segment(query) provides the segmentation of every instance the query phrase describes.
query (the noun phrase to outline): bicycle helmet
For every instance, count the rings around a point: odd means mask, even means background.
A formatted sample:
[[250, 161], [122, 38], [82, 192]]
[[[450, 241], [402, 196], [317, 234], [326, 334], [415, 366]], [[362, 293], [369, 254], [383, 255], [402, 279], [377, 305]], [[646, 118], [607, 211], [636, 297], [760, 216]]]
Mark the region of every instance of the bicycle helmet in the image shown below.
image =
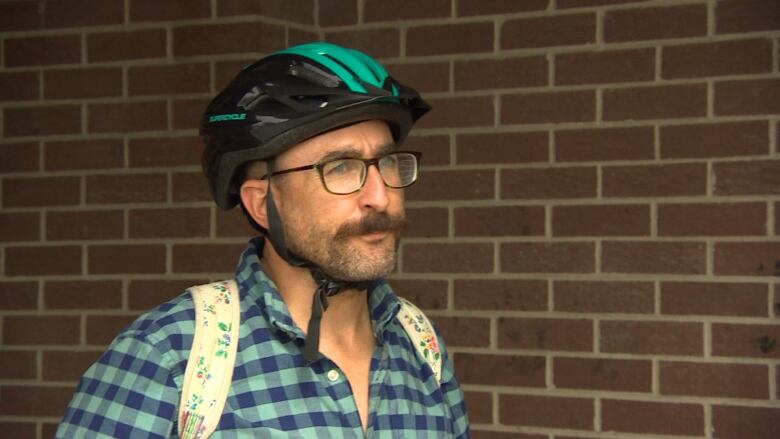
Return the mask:
[[[204, 172], [208, 179], [211, 192], [219, 208], [229, 209], [240, 203], [239, 191], [241, 183], [239, 172], [246, 163], [261, 160], [267, 161], [271, 171], [274, 157], [305, 140], [328, 131], [363, 121], [378, 119], [387, 123], [397, 145], [403, 143], [412, 125], [431, 108], [415, 90], [394, 80], [381, 64], [363, 52], [324, 42], [313, 42], [278, 51], [244, 68], [208, 105], [201, 122], [201, 133], [206, 143], [202, 159]], [[327, 298], [347, 288], [365, 288], [369, 284], [342, 281], [331, 277], [315, 264], [291, 253], [286, 245], [281, 221], [270, 190], [267, 201], [269, 227], [266, 234], [277, 253], [290, 264], [309, 268], [317, 287], [312, 304], [312, 315], [307, 333], [304, 357], [310, 362], [318, 358], [319, 324], [322, 314], [327, 308]]]

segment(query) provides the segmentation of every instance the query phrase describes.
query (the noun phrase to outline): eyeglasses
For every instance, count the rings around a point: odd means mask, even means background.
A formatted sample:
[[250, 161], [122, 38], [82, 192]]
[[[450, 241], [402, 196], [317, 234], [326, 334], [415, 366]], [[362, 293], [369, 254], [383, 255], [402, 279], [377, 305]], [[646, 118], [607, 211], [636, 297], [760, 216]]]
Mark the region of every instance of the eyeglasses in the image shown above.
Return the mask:
[[386, 186], [392, 188], [403, 188], [411, 185], [416, 181], [419, 169], [419, 164], [422, 154], [418, 152], [402, 151], [396, 151], [377, 158], [370, 159], [350, 158], [340, 158], [313, 164], [269, 173], [264, 178], [271, 176], [313, 169], [317, 169], [324, 187], [330, 193], [340, 195], [347, 195], [358, 191], [365, 185], [369, 166], [374, 165], [376, 166]]

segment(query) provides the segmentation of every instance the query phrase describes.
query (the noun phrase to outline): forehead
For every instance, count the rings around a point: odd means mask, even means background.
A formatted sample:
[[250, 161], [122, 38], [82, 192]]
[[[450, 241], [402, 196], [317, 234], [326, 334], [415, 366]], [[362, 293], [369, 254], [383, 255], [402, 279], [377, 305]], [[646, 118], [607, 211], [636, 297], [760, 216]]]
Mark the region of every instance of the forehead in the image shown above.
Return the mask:
[[388, 126], [384, 121], [372, 120], [351, 125], [324, 133], [304, 141], [278, 156], [277, 161], [283, 163], [306, 163], [315, 162], [329, 155], [348, 155], [360, 157], [371, 157], [393, 147], [394, 143], [392, 135]]

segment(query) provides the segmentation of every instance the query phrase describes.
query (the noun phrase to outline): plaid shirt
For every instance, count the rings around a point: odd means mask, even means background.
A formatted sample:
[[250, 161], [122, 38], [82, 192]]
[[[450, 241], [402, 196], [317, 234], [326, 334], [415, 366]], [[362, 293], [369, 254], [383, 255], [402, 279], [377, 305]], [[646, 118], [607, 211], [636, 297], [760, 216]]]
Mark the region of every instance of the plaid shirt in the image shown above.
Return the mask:
[[[370, 364], [370, 412], [367, 430], [364, 434], [349, 382], [334, 363], [323, 356], [309, 366], [301, 356], [305, 334], [294, 324], [287, 307], [272, 282], [261, 269], [257, 254], [262, 254], [263, 241], [256, 238], [242, 255], [236, 276], [240, 291], [242, 322], [232, 385], [214, 439], [262, 437], [281, 438], [470, 438], [463, 397], [441, 338], [439, 342], [444, 356], [441, 386], [437, 384], [431, 368], [420, 358], [396, 316], [400, 306], [398, 299], [386, 283], [380, 280], [372, 287], [368, 300], [377, 343]], [[177, 436], [177, 416], [183, 377], [193, 337], [195, 313], [191, 295], [186, 293], [142, 316], [120, 333], [103, 355], [82, 377], [57, 432], [56, 438], [171, 438]]]

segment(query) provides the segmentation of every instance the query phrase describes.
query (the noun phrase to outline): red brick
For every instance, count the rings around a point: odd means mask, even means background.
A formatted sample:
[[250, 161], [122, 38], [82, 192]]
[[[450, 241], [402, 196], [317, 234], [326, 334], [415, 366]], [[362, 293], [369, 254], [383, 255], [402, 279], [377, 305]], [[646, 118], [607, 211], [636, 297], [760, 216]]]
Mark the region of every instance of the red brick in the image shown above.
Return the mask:
[[69, 381], [73, 382], [77, 381], [90, 365], [94, 363], [100, 355], [102, 351], [58, 351], [50, 350], [43, 352], [43, 379], [47, 381]]
[[426, 170], [419, 180], [413, 186], [406, 190], [406, 199], [413, 201], [421, 201], [434, 200], [438, 201], [449, 200], [464, 200], [493, 199], [495, 187], [495, 174], [493, 170]]
[[6, 213], [0, 213], [0, 241], [5, 242], [32, 241], [36, 241], [40, 239], [40, 215], [36, 212], [8, 212]]
[[372, 57], [381, 58], [395, 58], [399, 56], [400, 52], [400, 35], [398, 29], [384, 28], [377, 29], [368, 29], [344, 31], [333, 31], [325, 33], [325, 40], [337, 44], [347, 47], [357, 49], [370, 54]]
[[8, 207], [58, 206], [74, 205], [80, 203], [80, 182], [78, 177], [41, 177], [37, 178], [6, 178], [3, 182], [3, 206]]
[[81, 45], [79, 35], [57, 35], [55, 36], [46, 36], [15, 38], [6, 38], [3, 47], [5, 67], [41, 66], [79, 63], [81, 59]]
[[163, 174], [115, 174], [113, 175], [90, 175], [86, 177], [86, 199], [88, 204], [104, 204], [150, 202], [161, 202], [166, 201], [167, 177]]
[[759, 80], [715, 82], [714, 110], [716, 115], [737, 115], [770, 114], [780, 113], [780, 79], [759, 79]]
[[163, 209], [130, 209], [129, 214], [129, 238], [155, 238], [208, 237], [210, 233], [210, 208], [165, 208]]
[[58, 417], [62, 416], [63, 409], [68, 403], [73, 395], [73, 388], [69, 386], [18, 385], [9, 384], [0, 387], [2, 397], [0, 397], [0, 412], [5, 416], [25, 416], [34, 418], [49, 417]]
[[541, 131], [533, 132], [497, 132], [466, 134], [457, 134], [457, 160], [458, 164], [515, 163], [544, 162], [549, 161], [549, 136], [547, 132]]
[[288, 45], [293, 46], [307, 43], [320, 40], [321, 38], [320, 34], [316, 32], [306, 31], [300, 29], [288, 27], [287, 32]]
[[769, 130], [766, 122], [754, 121], [746, 122], [732, 122], [709, 124], [675, 125], [660, 127], [660, 148], [662, 158], [704, 158], [767, 154], [769, 150]]
[[454, 296], [455, 308], [461, 310], [498, 310], [543, 311], [547, 310], [547, 282], [543, 280], [466, 280], [456, 279], [454, 283]]
[[431, 0], [424, 2], [420, 2], [413, 0], [404, 0], [389, 2], [382, 0], [365, 0], [363, 8], [363, 17], [365, 22], [386, 21], [396, 21], [429, 18], [441, 18], [450, 17], [451, 13], [451, 2], [448, 0]]
[[[8, 439], [25, 439], [37, 437], [37, 422], [24, 422], [4, 421], [0, 421], [0, 430], [3, 431], [4, 437]], [[55, 429], [50, 436], [43, 435], [43, 437], [54, 437]], [[21, 3], [29, 3], [36, 6], [38, 5], [35, 3], [23, 1]], [[2, 10], [1, 5], [0, 10]]]
[[703, 327], [701, 323], [684, 322], [631, 321], [601, 321], [600, 342], [601, 352], [652, 355], [684, 355], [701, 356], [703, 352]]
[[321, 26], [336, 26], [357, 24], [358, 20], [358, 9], [357, 0], [319, 0], [319, 9], [318, 24]]
[[172, 253], [173, 254], [172, 271], [176, 273], [234, 273], [236, 261], [245, 248], [245, 244], [175, 244]]
[[43, 18], [46, 28], [63, 28], [108, 25], [124, 24], [124, 0], [108, 0], [97, 2], [89, 0], [48, 0], [43, 7]]
[[614, 5], [632, 3], [647, 1], [649, 0], [556, 0], [556, 7], [559, 9], [573, 8], [594, 6], [607, 5]]
[[404, 231], [404, 236], [411, 237], [446, 237], [449, 233], [449, 213], [447, 208], [406, 208], [406, 214], [409, 221], [409, 227]]
[[744, 407], [736, 406], [714, 405], [712, 409], [712, 429], [717, 432], [717, 438], [776, 439], [780, 434], [780, 423], [776, 422], [780, 415], [780, 409], [773, 407]]
[[[634, 88], [608, 89], [603, 91], [603, 119], [610, 121], [645, 119], [661, 119], [705, 116], [707, 104], [707, 87], [703, 84], [651, 86]], [[636, 103], [642, 101], [642, 106]]]
[[153, 0], [131, 0], [129, 8], [129, 19], [131, 22], [170, 21], [204, 18], [210, 18], [211, 14], [211, 4], [209, 0], [183, 0], [160, 2]]
[[172, 122], [173, 130], [198, 129], [205, 109], [210, 101], [209, 99], [181, 99], [179, 100], [174, 100], [172, 104], [173, 115]]
[[450, 135], [411, 135], [406, 139], [401, 148], [406, 150], [419, 151], [423, 153], [422, 162], [424, 166], [432, 165], [449, 165], [451, 161], [450, 154]]
[[471, 22], [453, 24], [418, 26], [408, 28], [406, 32], [406, 55], [411, 56], [423, 56], [467, 53], [494, 52], [494, 22]]
[[44, 308], [49, 309], [64, 309], [77, 310], [122, 308], [122, 282], [118, 281], [49, 281], [45, 283], [44, 292]]
[[454, 90], [471, 90], [522, 87], [543, 86], [548, 85], [548, 62], [544, 56], [511, 58], [454, 61]]
[[35, 247], [5, 247], [5, 275], [11, 276], [25, 275], [29, 276], [40, 275], [57, 275], [82, 274], [81, 250], [80, 246], [37, 246]]
[[42, 425], [42, 437], [46, 438], [51, 437], [55, 437], [59, 424], [57, 423], [48, 422], [44, 422]]
[[493, 398], [490, 392], [464, 391], [464, 399], [468, 409], [468, 415], [470, 423], [485, 423], [489, 424], [493, 422]]
[[148, 310], [172, 299], [184, 293], [186, 289], [192, 286], [208, 283], [208, 279], [179, 279], [173, 280], [165, 278], [165, 279], [144, 280], [136, 279], [131, 280], [128, 287], [128, 305], [130, 310]]
[[648, 314], [654, 312], [654, 288], [652, 283], [646, 282], [598, 281], [554, 281], [553, 285], [554, 293], [554, 309], [558, 311], [588, 313], [613, 313]]
[[442, 316], [436, 318], [436, 323], [447, 343], [447, 347], [489, 347], [490, 343], [490, 319], [486, 318], [458, 317], [446, 317]]
[[614, 83], [652, 81], [655, 76], [655, 49], [632, 49], [630, 50], [596, 51], [579, 53], [559, 54], [555, 56], [555, 85]]
[[[51, 345], [55, 344], [74, 345], [79, 343], [80, 333], [80, 316], [37, 316], [5, 315], [3, 321], [3, 345]], [[8, 414], [0, 408], [0, 412]]]
[[715, 186], [714, 191], [715, 195], [751, 195], [755, 194], [768, 195], [780, 194], [780, 160], [764, 160], [752, 162], [745, 161], [737, 162], [717, 162], [713, 164]]
[[707, 7], [703, 4], [664, 7], [609, 10], [605, 12], [604, 21], [604, 39], [608, 42], [616, 42], [704, 36], [707, 32]]
[[589, 398], [576, 398], [549, 396], [512, 395], [499, 395], [499, 419], [502, 424], [555, 428], [589, 430], [593, 429], [594, 412], [594, 401]]
[[9, 108], [4, 109], [4, 133], [5, 137], [28, 136], [38, 136], [68, 134], [76, 134], [81, 132], [81, 110], [79, 105], [64, 105], [58, 106]]
[[424, 310], [439, 310], [447, 308], [447, 281], [438, 280], [400, 279], [393, 278], [389, 281], [393, 286], [396, 293], [400, 296], [405, 298]]
[[88, 109], [89, 114], [88, 129], [91, 133], [113, 132], [125, 133], [130, 132], [164, 130], [168, 128], [167, 102], [161, 101], [149, 101], [147, 102], [132, 102], [105, 104], [89, 104]]
[[624, 432], [651, 434], [703, 436], [705, 423], [703, 406], [699, 404], [617, 400], [606, 399], [601, 401], [602, 430]]
[[530, 273], [592, 273], [595, 269], [595, 251], [593, 243], [587, 242], [568, 243], [562, 242], [550, 243], [544, 242], [536, 243], [502, 243], [500, 248], [501, 272]]
[[46, 142], [44, 150], [44, 168], [48, 171], [91, 169], [116, 168], [124, 166], [124, 147], [122, 139], [84, 139], [82, 140], [68, 141]]
[[[10, 102], [15, 101], [34, 100], [39, 99], [40, 95], [39, 90], [39, 74], [36, 72], [5, 72], [0, 74], [0, 102]], [[0, 3], [0, 8], [2, 8], [3, 3]]]
[[454, 209], [454, 224], [455, 236], [543, 236], [545, 232], [545, 208], [541, 206], [487, 206], [485, 207], [458, 207]]
[[247, 219], [239, 208], [228, 211], [217, 209], [216, 214], [216, 237], [247, 237], [256, 236], [259, 232], [252, 228]]
[[519, 2], [512, 0], [460, 0], [456, 3], [458, 16], [467, 16], [497, 14], [503, 14], [546, 10], [549, 0], [526, 0]]
[[210, 92], [210, 78], [209, 65], [205, 63], [186, 63], [188, 64], [128, 67], [128, 95], [149, 95], [199, 93]]
[[767, 302], [767, 284], [757, 283], [696, 282], [661, 282], [661, 313], [673, 315], [704, 315], [727, 316], [768, 317]]
[[480, 243], [440, 244], [436, 243], [426, 244], [403, 244], [403, 272], [439, 273], [488, 273], [493, 271], [493, 245]]
[[88, 273], [93, 274], [145, 274], [162, 273], [166, 271], [166, 247], [161, 244], [116, 244], [112, 245], [90, 245], [88, 249]]
[[772, 276], [780, 276], [780, 261], [777, 256], [780, 252], [780, 242], [721, 242], [715, 243], [714, 254], [714, 271], [716, 275]]
[[684, 163], [682, 164], [648, 165], [640, 166], [604, 166], [602, 180], [604, 197], [657, 197], [672, 196], [705, 195], [706, 191], [707, 171], [704, 163]]
[[577, 319], [521, 318], [502, 318], [498, 318], [498, 349], [513, 349], [593, 352], [593, 324], [592, 320]]
[[575, 45], [591, 44], [596, 42], [596, 15], [591, 13], [583, 13], [529, 18], [509, 19], [500, 27], [500, 46], [501, 50], [512, 49]]
[[37, 143], [28, 142], [22, 143], [0, 143], [0, 173], [30, 172], [39, 170], [39, 148]]
[[218, 16], [247, 15], [259, 15], [277, 18], [288, 21], [311, 25], [314, 25], [314, 1], [310, 0], [291, 2], [284, 0], [220, 0], [217, 4]]
[[778, 342], [780, 338], [780, 325], [748, 324], [721, 324], [715, 323], [712, 327], [712, 352], [714, 356], [738, 357], [743, 358], [780, 358], [780, 346]]
[[34, 351], [20, 351], [3, 349], [0, 359], [0, 379], [7, 380], [29, 380], [37, 378], [37, 353]]
[[384, 64], [391, 76], [404, 84], [407, 84], [422, 93], [441, 92], [450, 90], [450, 69], [449, 62], [423, 62], [421, 63], [410, 63], [396, 64], [390, 63]]
[[52, 211], [47, 213], [46, 222], [46, 240], [79, 240], [120, 239], [124, 237], [124, 213], [120, 210], [93, 210], [91, 211]]
[[658, 209], [658, 235], [663, 236], [723, 236], [766, 235], [766, 203], [696, 203], [694, 204], [659, 204]]
[[137, 316], [127, 315], [89, 315], [86, 321], [86, 344], [102, 346], [108, 345], [115, 337], [119, 332], [133, 322]]
[[596, 97], [594, 92], [589, 90], [579, 90], [575, 91], [549, 92], [501, 95], [501, 125], [517, 124], [584, 122], [595, 121], [596, 115]]
[[167, 167], [200, 165], [200, 154], [204, 145], [199, 137], [163, 137], [161, 138], [135, 138], [129, 139], [129, 167]]
[[553, 236], [650, 236], [650, 210], [648, 205], [574, 205], [572, 206], [554, 206], [552, 213], [553, 218], [552, 227]]
[[712, 363], [674, 362], [661, 361], [659, 365], [660, 394], [708, 397], [720, 397], [765, 399], [769, 398], [767, 366], [755, 364], [732, 364]]
[[0, 3], [0, 32], [41, 29], [45, 22], [42, 20], [41, 7], [38, 3], [29, 1], [10, 1]]
[[616, 242], [603, 242], [602, 247], [602, 271], [606, 273], [629, 273], [706, 274], [706, 247], [704, 243], [698, 242], [658, 242], [636, 241], [618, 241]]
[[165, 29], [146, 29], [137, 31], [95, 33], [87, 35], [87, 58], [90, 62], [113, 61], [156, 58], [162, 58], [166, 56], [167, 37]]
[[499, 385], [503, 387], [514, 387], [514, 386], [543, 388], [545, 384], [545, 358], [540, 356], [502, 355], [488, 354], [456, 353], [454, 363], [461, 382], [466, 384]]
[[284, 46], [285, 38], [285, 32], [283, 27], [261, 22], [243, 22], [239, 23], [192, 25], [173, 28], [173, 53], [175, 57], [202, 55], [210, 55], [228, 53], [255, 52], [269, 52]]
[[552, 199], [585, 198], [595, 197], [597, 180], [596, 169], [592, 167], [572, 167], [568, 168], [501, 170], [501, 199]]
[[[38, 287], [37, 282], [32, 282], [0, 281], [0, 310], [8, 311], [9, 310], [34, 310], [38, 308]], [[4, 369], [0, 366], [0, 370]]]
[[423, 117], [417, 127], [422, 128], [452, 128], [461, 127], [492, 126], [495, 124], [494, 105], [494, 98], [491, 96], [466, 96], [464, 97], [453, 97], [429, 99], [430, 104], [437, 109]]
[[567, 358], [559, 357], [553, 359], [553, 369], [554, 383], [557, 388], [569, 388], [591, 390], [645, 392], [651, 392], [652, 370], [651, 360], [632, 360], [597, 358]]
[[208, 181], [201, 172], [195, 172], [191, 173], [174, 173], [172, 178], [173, 192], [173, 202], [179, 202], [202, 201], [211, 201], [212, 197], [208, 187]]
[[[772, 42], [768, 39], [729, 41], [664, 47], [662, 51], [662, 69], [661, 73], [663, 78], [682, 78], [709, 77], [721, 75], [749, 74], [756, 73], [769, 73], [772, 69]], [[726, 58], [729, 62], [723, 62]]]
[[652, 127], [627, 127], [625, 128], [607, 128], [560, 130], [554, 132], [555, 156], [556, 161], [563, 162], [578, 161], [598, 161], [654, 159], [654, 131]]
[[715, 13], [715, 26], [717, 34], [743, 32], [770, 30], [780, 29], [780, 5], [774, 0], [744, 0], [742, 1], [719, 1], [716, 6]]
[[[547, 439], [548, 436], [536, 434], [529, 434], [513, 432], [491, 431], [474, 429], [472, 432], [474, 439]], [[471, 407], [469, 407], [469, 418], [471, 418]], [[557, 437], [561, 439], [568, 439], [561, 436]]]

